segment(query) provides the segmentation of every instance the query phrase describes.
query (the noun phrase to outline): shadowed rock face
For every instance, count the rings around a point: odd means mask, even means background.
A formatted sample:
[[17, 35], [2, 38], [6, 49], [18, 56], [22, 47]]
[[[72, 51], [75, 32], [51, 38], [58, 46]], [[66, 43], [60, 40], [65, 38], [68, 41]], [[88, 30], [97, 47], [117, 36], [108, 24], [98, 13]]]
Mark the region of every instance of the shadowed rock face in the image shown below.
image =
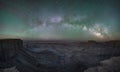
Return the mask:
[[0, 42], [0, 67], [3, 68], [10, 67], [14, 65], [13, 62], [13, 60], [15, 57], [20, 48], [23, 48], [23, 44], [22, 40], [18, 39], [1, 39]]
[[67, 72], [63, 69], [65, 68], [64, 63], [65, 65], [64, 60], [65, 59], [63, 55], [58, 52], [57, 52], [54, 50], [43, 50], [39, 51], [39, 54], [38, 52], [34, 53], [36, 52], [31, 52], [27, 50], [24, 51], [22, 51], [18, 54], [17, 59], [17, 68], [22, 72], [28, 72], [26, 71], [33, 72], [48, 72], [48, 71], [52, 72], [61, 71], [61, 70], [65, 72]]
[[100, 62], [100, 65], [96, 67], [89, 68], [83, 72], [120, 72], [120, 56], [117, 57], [113, 57], [111, 58]]

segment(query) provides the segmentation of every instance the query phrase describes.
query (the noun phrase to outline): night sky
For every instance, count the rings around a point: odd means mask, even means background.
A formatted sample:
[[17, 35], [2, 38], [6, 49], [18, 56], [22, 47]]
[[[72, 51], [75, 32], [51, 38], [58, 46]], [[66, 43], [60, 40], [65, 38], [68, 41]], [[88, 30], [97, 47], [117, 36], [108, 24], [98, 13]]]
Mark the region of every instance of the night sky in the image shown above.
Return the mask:
[[13, 38], [32, 39], [45, 39], [49, 40], [58, 39], [81, 40], [116, 40], [120, 39], [120, 4], [119, 0], [0, 0], [0, 38]]

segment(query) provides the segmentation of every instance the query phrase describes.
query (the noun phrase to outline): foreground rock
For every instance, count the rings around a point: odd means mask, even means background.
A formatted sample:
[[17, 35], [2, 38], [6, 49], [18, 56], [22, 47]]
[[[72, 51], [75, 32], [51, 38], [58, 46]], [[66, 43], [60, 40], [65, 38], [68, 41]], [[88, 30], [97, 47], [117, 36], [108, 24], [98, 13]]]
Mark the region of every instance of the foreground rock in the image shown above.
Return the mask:
[[41, 51], [36, 53], [27, 51], [22, 51], [18, 54], [17, 58], [16, 62], [17, 61], [16, 65], [17, 63], [17, 69], [22, 72], [29, 72], [27, 71], [32, 72], [70, 72], [70, 70], [73, 70], [69, 68], [71, 67], [72, 68], [72, 66], [70, 66], [70, 63], [69, 65], [65, 63], [65, 59], [64, 55], [63, 55], [58, 52], [54, 50], [43, 50]]
[[23, 44], [22, 40], [18, 39], [1, 39], [0, 42], [0, 68], [5, 68], [14, 66], [14, 61], [18, 51], [22, 48], [23, 48]]
[[0, 72], [20, 72], [15, 68], [17, 67], [12, 67], [10, 68], [2, 69]]
[[91, 68], [90, 68], [83, 72], [120, 72], [120, 57], [113, 57], [107, 60], [102, 61], [100, 66], [95, 67]]

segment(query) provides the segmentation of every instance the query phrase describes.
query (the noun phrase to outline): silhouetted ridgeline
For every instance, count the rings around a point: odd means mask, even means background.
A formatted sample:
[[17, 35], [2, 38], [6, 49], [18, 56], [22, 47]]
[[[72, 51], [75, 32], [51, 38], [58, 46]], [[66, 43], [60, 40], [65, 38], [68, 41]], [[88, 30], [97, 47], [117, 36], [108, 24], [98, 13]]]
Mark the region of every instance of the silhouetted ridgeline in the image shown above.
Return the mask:
[[[6, 40], [0, 40], [0, 61], [3, 62], [2, 64], [8, 61], [8, 60], [13, 58], [14, 64], [19, 71], [24, 72], [85, 72], [92, 72], [91, 69], [94, 70], [94, 67], [95, 69], [97, 65], [98, 66], [102, 67], [101, 64], [101, 62], [107, 59], [109, 59], [113, 57], [118, 57], [120, 56], [120, 41], [112, 41], [102, 42], [90, 41], [86, 42], [72, 41], [35, 41], [23, 41], [23, 43], [22, 44], [22, 40], [16, 39], [10, 40], [12, 39], [8, 39]], [[115, 72], [119, 72], [119, 69], [118, 71]], [[109, 61], [112, 62], [114, 61]], [[7, 51], [8, 49], [8, 53]], [[115, 58], [117, 59], [119, 58]], [[111, 66], [110, 64], [109, 66]], [[13, 55], [10, 55], [11, 54]], [[98, 67], [97, 68], [98, 70]]]

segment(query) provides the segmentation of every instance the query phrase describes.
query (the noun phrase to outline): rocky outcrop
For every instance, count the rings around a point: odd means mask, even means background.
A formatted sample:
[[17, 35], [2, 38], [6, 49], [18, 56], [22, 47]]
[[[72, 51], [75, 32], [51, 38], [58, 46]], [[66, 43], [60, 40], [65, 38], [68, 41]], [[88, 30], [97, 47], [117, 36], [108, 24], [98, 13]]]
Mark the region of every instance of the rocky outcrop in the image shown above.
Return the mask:
[[20, 72], [15, 68], [17, 67], [12, 67], [10, 68], [2, 69], [0, 72]]
[[42, 50], [38, 52], [38, 50], [35, 54], [35, 52], [31, 52], [24, 50], [26, 51], [22, 51], [18, 54], [17, 59], [17, 66], [18, 70], [20, 70], [22, 72], [29, 72], [27, 71], [32, 72], [59, 72], [57, 71], [61, 72], [65, 72], [67, 71], [67, 67], [65, 65], [65, 59], [64, 61], [65, 57], [64, 56], [55, 50], [49, 49], [45, 49], [47, 50]]
[[14, 65], [13, 63], [13, 59], [14, 59], [16, 55], [19, 50], [19, 49], [23, 48], [23, 44], [22, 40], [18, 39], [1, 39], [0, 42], [0, 67], [3, 68], [10, 67]]
[[100, 66], [95, 67], [91, 68], [88, 69], [83, 72], [120, 72], [120, 57], [113, 57], [107, 60], [101, 61]]

